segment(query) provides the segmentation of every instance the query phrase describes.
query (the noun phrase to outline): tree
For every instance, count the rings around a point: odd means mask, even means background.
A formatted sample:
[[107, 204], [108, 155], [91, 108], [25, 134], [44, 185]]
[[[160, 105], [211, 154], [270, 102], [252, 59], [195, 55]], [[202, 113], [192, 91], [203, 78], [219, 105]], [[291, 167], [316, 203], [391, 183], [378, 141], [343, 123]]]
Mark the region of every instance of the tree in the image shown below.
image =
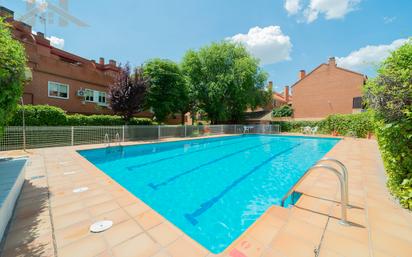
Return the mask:
[[135, 68], [133, 74], [131, 74], [131, 69], [129, 64], [124, 65], [126, 66], [120, 68], [120, 71], [113, 84], [110, 85], [109, 89], [109, 93], [108, 97], [110, 101], [110, 108], [117, 114], [121, 115], [126, 122], [129, 122], [133, 115], [142, 111], [144, 111], [144, 99], [148, 85], [148, 80], [144, 78], [142, 69], [138, 68]]
[[375, 129], [388, 176], [388, 185], [392, 193], [399, 198], [401, 204], [407, 208], [412, 209], [412, 39], [411, 39], [395, 51], [380, 65], [377, 78], [368, 81], [365, 87], [365, 99], [368, 106], [373, 112], [374, 116]]
[[189, 86], [179, 66], [171, 60], [154, 59], [147, 62], [144, 66], [144, 73], [146, 78], [149, 79], [149, 86], [146, 101], [147, 106], [152, 108], [157, 121], [161, 122], [165, 121], [168, 116], [176, 113], [180, 113], [182, 119], [182, 123], [184, 123], [184, 116], [190, 109]]
[[287, 105], [284, 105], [277, 108], [273, 109], [273, 117], [291, 117], [293, 114], [293, 110], [291, 106]]
[[269, 98], [268, 93], [264, 91], [264, 84], [267, 78], [267, 74], [260, 69], [258, 60], [252, 57], [242, 45], [228, 42], [212, 43], [212, 44], [202, 48], [198, 51], [189, 50], [185, 55], [183, 61], [182, 66], [184, 73], [188, 78], [190, 86], [193, 88], [199, 107], [205, 111], [213, 124], [221, 122], [238, 122], [244, 120], [244, 112], [249, 108], [254, 108], [259, 105], [264, 105]]
[[26, 61], [25, 49], [18, 41], [13, 39], [8, 25], [4, 20], [0, 18], [0, 130], [11, 119], [16, 108], [20, 97], [22, 96], [25, 79]]

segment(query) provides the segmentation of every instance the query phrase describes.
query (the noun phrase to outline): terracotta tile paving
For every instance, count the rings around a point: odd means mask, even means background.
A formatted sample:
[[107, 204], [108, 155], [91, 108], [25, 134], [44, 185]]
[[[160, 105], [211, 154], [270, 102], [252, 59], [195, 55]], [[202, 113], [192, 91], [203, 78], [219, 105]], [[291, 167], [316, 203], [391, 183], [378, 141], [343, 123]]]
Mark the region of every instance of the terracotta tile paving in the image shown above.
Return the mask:
[[[295, 206], [287, 209], [277, 206], [271, 207], [241, 236], [236, 240], [221, 254], [213, 254], [186, 235], [179, 229], [77, 154], [75, 150], [101, 147], [103, 145], [50, 148], [30, 150], [30, 160], [27, 167], [26, 181], [18, 202], [6, 239], [3, 243], [1, 257], [20, 256], [121, 257], [210, 257], [214, 256], [231, 257], [299, 257], [316, 256], [324, 257], [347, 256], [368, 256], [372, 257], [389, 256], [400, 257], [412, 256], [412, 214], [399, 206], [389, 194], [385, 186], [385, 174], [376, 141], [344, 138], [326, 155], [341, 160], [349, 169], [349, 201], [352, 206], [348, 211], [348, 216], [351, 226], [343, 226], [339, 224], [340, 214], [340, 194], [336, 177], [332, 174], [319, 170], [311, 173], [298, 189], [303, 195]], [[94, 234], [89, 231], [89, 225], [98, 220], [111, 220], [115, 223], [112, 228], [102, 233]], [[88, 187], [86, 192], [74, 193], [73, 188]], [[23, 154], [17, 150], [7, 154], [17, 156]]]

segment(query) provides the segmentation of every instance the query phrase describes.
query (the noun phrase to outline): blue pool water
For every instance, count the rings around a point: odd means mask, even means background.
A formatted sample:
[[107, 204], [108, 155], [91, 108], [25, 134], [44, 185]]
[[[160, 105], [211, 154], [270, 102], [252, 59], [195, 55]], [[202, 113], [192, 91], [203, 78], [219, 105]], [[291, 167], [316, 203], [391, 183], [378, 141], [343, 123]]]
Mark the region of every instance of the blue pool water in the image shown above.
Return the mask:
[[80, 154], [166, 218], [195, 240], [214, 253], [219, 253], [238, 237], [272, 205], [279, 205], [282, 197], [304, 173], [310, 167], [326, 154], [340, 139], [263, 135], [244, 135], [225, 137], [141, 145], [120, 148], [100, 149], [80, 151]]

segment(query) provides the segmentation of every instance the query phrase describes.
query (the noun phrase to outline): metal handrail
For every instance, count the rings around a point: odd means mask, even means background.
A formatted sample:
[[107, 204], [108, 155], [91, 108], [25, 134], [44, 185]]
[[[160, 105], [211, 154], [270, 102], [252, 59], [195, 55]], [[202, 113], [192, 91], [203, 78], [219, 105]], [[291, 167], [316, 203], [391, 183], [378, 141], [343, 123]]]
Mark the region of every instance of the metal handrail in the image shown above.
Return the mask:
[[108, 133], [106, 133], [104, 137], [104, 143], [107, 144], [107, 147], [110, 147], [110, 139]]
[[334, 173], [338, 178], [340, 183], [341, 199], [341, 219], [340, 224], [345, 225], [349, 225], [348, 221], [347, 220], [347, 205], [345, 201], [346, 193], [347, 195], [345, 184], [345, 180], [343, 174], [341, 173], [336, 169], [332, 167], [325, 165], [315, 165], [308, 169], [305, 173], [284, 196], [281, 201], [281, 206], [283, 207], [286, 200], [294, 191], [297, 186], [305, 179], [312, 170], [317, 169], [325, 169], [330, 171]]
[[345, 202], [348, 208], [350, 208], [353, 206], [349, 205], [348, 187], [348, 172], [346, 167], [343, 163], [336, 159], [328, 157], [327, 157], [318, 161], [317, 164], [324, 162], [332, 162], [337, 164], [341, 169], [345, 182], [345, 187], [346, 193], [345, 198]]
[[118, 133], [116, 133], [115, 137], [115, 141], [117, 141], [119, 147], [120, 146], [121, 146], [120, 134]]

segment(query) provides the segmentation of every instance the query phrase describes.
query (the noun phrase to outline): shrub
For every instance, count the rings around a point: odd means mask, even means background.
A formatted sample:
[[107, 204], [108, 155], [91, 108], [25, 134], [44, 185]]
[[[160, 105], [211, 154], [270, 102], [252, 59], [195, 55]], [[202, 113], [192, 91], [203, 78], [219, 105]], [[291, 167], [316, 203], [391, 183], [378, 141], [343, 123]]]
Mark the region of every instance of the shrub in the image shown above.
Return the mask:
[[[121, 116], [111, 115], [86, 115], [78, 114], [68, 115], [61, 108], [45, 105], [24, 105], [25, 115], [25, 121], [27, 126], [118, 126], [127, 124]], [[23, 107], [19, 105], [9, 125], [12, 126], [22, 126], [22, 113]], [[152, 125], [154, 124], [151, 119], [145, 118], [131, 118], [127, 125]]]
[[293, 114], [293, 110], [291, 106], [287, 105], [283, 105], [283, 106], [273, 109], [273, 117], [291, 117]]
[[7, 124], [12, 117], [12, 114], [17, 106], [19, 99], [22, 95], [25, 78], [26, 60], [25, 52], [24, 48], [17, 40], [13, 39], [9, 27], [0, 16], [0, 133], [3, 126]]
[[[44, 105], [24, 105], [25, 122], [27, 126], [63, 126], [67, 124], [66, 116], [65, 112], [60, 108], [52, 106]], [[12, 119], [8, 125], [13, 126], [22, 126], [23, 123], [22, 119], [23, 115], [23, 107], [20, 105], [18, 105], [17, 109]]]
[[411, 39], [395, 51], [383, 62], [378, 70], [378, 78], [369, 80], [365, 86], [365, 98], [368, 106], [373, 111], [376, 128], [376, 133], [388, 177], [388, 186], [393, 195], [397, 197], [403, 206], [412, 210], [412, 41]]
[[321, 123], [321, 121], [275, 121], [271, 123], [275, 125], [280, 125], [281, 131], [284, 132], [301, 132], [301, 128], [304, 127], [308, 126], [313, 127], [317, 126], [320, 127]]
[[357, 137], [366, 137], [368, 133], [373, 131], [373, 125], [370, 114], [365, 112], [366, 113], [354, 114], [344, 114], [329, 115], [326, 119], [318, 121], [280, 121], [272, 122], [272, 124], [276, 124], [280, 126], [282, 132], [301, 132], [301, 128], [306, 126], [313, 127], [318, 127], [318, 133], [331, 134], [336, 131], [338, 135], [353, 135]]
[[326, 118], [322, 123], [322, 131], [325, 133], [330, 133], [337, 132], [338, 135], [348, 136], [352, 135], [358, 137], [367, 137], [368, 133], [373, 131], [373, 126], [370, 114], [366, 112], [365, 113], [353, 114], [341, 114], [331, 115]]
[[67, 125], [74, 126], [109, 126], [122, 125], [125, 123], [121, 116], [101, 115], [90, 115], [90, 116], [79, 114], [75, 114], [73, 115], [67, 115]]

